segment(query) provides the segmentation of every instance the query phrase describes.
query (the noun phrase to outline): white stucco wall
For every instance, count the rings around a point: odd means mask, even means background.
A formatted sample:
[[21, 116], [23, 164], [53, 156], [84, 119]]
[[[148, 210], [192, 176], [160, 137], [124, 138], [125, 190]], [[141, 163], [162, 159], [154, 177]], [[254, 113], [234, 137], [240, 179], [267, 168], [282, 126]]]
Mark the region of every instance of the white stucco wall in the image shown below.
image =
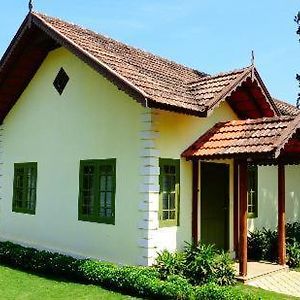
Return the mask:
[[[152, 110], [144, 108], [66, 50], [60, 48], [50, 53], [16, 104], [5, 119], [2, 127], [3, 135], [2, 155], [0, 161], [3, 160], [0, 211], [0, 239], [8, 240], [81, 256], [88, 256], [121, 263], [136, 264], [152, 264], [158, 251], [181, 249], [186, 241], [191, 241], [192, 185], [192, 172], [191, 163], [181, 158], [180, 173], [180, 211], [179, 226], [159, 228], [158, 220], [159, 174], [158, 157], [179, 159], [184, 150], [217, 122], [238, 119], [226, 102], [222, 102], [218, 108], [206, 119], [159, 110]], [[83, 159], [103, 159], [116, 157], [117, 163], [115, 225], [102, 224], [78, 221], [79, 162]], [[12, 199], [14, 163], [36, 161], [38, 165], [37, 196], [36, 215], [29, 215], [12, 212]], [[275, 167], [259, 167], [259, 218], [249, 220], [249, 229], [265, 227], [275, 228], [277, 221], [277, 171]], [[286, 170], [287, 218], [289, 222], [300, 220], [300, 166], [288, 166]], [[70, 76], [70, 80], [62, 96], [58, 95], [52, 84], [57, 73], [62, 66]], [[233, 160], [219, 161], [230, 165], [230, 250], [233, 251]]]
[[[237, 117], [226, 102], [222, 102], [218, 108], [207, 118], [200, 118], [158, 110], [155, 123], [157, 129], [158, 135], [155, 141], [159, 153], [159, 157], [177, 159], [181, 157], [181, 153], [197, 139], [217, 122], [237, 119]], [[156, 244], [158, 252], [167, 249], [170, 251], [177, 249], [181, 249], [185, 246], [185, 241], [190, 242], [192, 235], [191, 229], [192, 203], [192, 163], [181, 158], [180, 168], [180, 209], [179, 226], [158, 228], [155, 234]], [[233, 251], [233, 162], [230, 160], [220, 162], [230, 164], [230, 250]], [[199, 201], [201, 201], [199, 194]]]
[[[277, 166], [263, 166], [258, 168], [258, 217], [253, 219], [248, 219], [248, 226], [249, 230], [260, 229], [264, 227], [266, 228], [275, 229], [277, 225], [278, 218], [277, 217], [278, 212], [277, 191], [278, 187], [277, 182]], [[286, 174], [286, 221], [291, 222], [300, 221], [300, 166], [295, 165], [285, 166]]]
[[[60, 48], [50, 53], [16, 104], [4, 120], [3, 155], [3, 183], [0, 213], [0, 238], [78, 255], [89, 256], [122, 263], [137, 264], [140, 253], [137, 240], [139, 216], [138, 211], [140, 192], [139, 182], [140, 178], [140, 130], [142, 107], [128, 96], [63, 48]], [[85, 159], [104, 159], [107, 158], [117, 158], [115, 225], [111, 225], [78, 221], [79, 161]], [[12, 200], [14, 163], [37, 161], [38, 168], [36, 215], [29, 215], [12, 212]], [[58, 95], [52, 84], [60, 66], [64, 68], [71, 78], [62, 96]]]

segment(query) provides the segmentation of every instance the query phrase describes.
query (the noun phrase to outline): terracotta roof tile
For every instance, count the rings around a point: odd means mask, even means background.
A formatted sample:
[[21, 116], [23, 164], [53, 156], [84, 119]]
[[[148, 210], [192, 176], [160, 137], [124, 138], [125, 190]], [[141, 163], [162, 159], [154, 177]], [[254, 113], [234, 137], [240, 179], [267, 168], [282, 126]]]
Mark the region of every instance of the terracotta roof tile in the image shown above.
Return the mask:
[[201, 158], [215, 158], [232, 157], [236, 155], [242, 155], [252, 153], [260, 154], [263, 153], [275, 153], [291, 136], [294, 132], [294, 130], [300, 127], [300, 115], [295, 118], [291, 116], [285, 116], [269, 118], [263, 118], [251, 120], [235, 120], [216, 124], [215, 126], [203, 135], [185, 151], [183, 152], [182, 156], [190, 159], [194, 157]]
[[102, 64], [104, 64], [127, 80], [144, 93], [146, 97], [160, 103], [202, 112], [211, 107], [231, 87], [236, 83], [238, 79], [251, 72], [250, 67], [212, 76], [206, 74], [174, 62], [124, 44], [76, 25], [42, 14], [34, 12], [33, 15], [56, 32], [71, 41]]
[[214, 100], [220, 96], [226, 87], [230, 87], [234, 83], [242, 76], [251, 72], [250, 67], [242, 69], [236, 70], [226, 73], [222, 73], [212, 76], [207, 76], [202, 78], [196, 82], [190, 84], [190, 91], [194, 94], [196, 99], [197, 99], [198, 103], [202, 103], [204, 105], [210, 106], [214, 104]]
[[295, 106], [284, 101], [277, 99], [273, 98], [273, 100], [275, 104], [278, 108], [282, 115], [296, 115], [300, 113], [300, 109], [299, 109]]
[[188, 86], [189, 82], [194, 82], [207, 75], [187, 67], [138, 49], [119, 42], [76, 25], [68, 23], [64, 21], [38, 13], [33, 14], [41, 19], [62, 35], [72, 41], [77, 45], [103, 63], [144, 91], [149, 97], [153, 96], [158, 101], [170, 103], [174, 103], [177, 105], [186, 105], [195, 109], [201, 105], [194, 99], [194, 95], [188, 90]]

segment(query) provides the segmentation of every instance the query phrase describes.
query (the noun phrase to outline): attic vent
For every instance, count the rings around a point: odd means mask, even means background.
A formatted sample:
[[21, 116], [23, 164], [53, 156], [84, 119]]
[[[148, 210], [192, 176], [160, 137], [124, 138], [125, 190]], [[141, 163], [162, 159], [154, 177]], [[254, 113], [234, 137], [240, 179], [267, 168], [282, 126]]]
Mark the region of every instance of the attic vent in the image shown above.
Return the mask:
[[56, 77], [53, 83], [54, 86], [57, 91], [60, 95], [62, 94], [69, 80], [69, 77], [63, 68], [61, 68]]

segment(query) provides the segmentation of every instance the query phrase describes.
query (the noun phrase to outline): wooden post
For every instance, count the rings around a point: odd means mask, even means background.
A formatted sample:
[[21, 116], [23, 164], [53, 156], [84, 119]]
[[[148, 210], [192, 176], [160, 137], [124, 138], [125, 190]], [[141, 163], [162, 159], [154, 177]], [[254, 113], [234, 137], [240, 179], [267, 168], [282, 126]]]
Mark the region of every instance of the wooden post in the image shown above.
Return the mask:
[[199, 161], [197, 160], [193, 160], [192, 163], [192, 238], [194, 243], [198, 243], [199, 233], [199, 224], [198, 220], [199, 204], [198, 198], [199, 186]]
[[280, 265], [285, 265], [286, 261], [286, 235], [285, 230], [286, 232], [285, 225], [285, 165], [280, 163], [278, 166], [278, 261]]
[[247, 225], [247, 188], [248, 190], [247, 183], [247, 163], [243, 161], [239, 165], [239, 191], [240, 223], [240, 227], [239, 250], [239, 275], [243, 277], [247, 277], [247, 230], [248, 232]]
[[239, 237], [239, 183], [238, 164], [236, 160], [234, 162], [234, 250], [236, 254], [236, 258], [240, 257], [239, 256], [239, 245], [238, 241]]

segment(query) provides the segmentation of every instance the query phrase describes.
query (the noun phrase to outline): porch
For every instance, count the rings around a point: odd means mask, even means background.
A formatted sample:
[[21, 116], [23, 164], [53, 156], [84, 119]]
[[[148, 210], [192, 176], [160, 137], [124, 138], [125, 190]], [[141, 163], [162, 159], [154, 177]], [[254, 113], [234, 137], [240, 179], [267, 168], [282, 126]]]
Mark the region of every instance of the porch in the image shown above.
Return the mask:
[[236, 277], [237, 280], [241, 282], [246, 283], [252, 280], [256, 279], [273, 274], [281, 272], [284, 272], [289, 270], [288, 266], [262, 261], [248, 261], [247, 265], [248, 269], [247, 274], [246, 276], [240, 276], [239, 273], [239, 262], [235, 263]]
[[[234, 213], [234, 249], [239, 262], [238, 275], [240, 280], [244, 281], [276, 271], [284, 270], [286, 262], [285, 227], [286, 220], [285, 213], [285, 190], [286, 186], [285, 181], [285, 165], [300, 164], [300, 115], [293, 117], [277, 117], [249, 120], [231, 121], [217, 124], [210, 130], [202, 136], [181, 155], [188, 160], [191, 160], [193, 165], [193, 199], [192, 222], [192, 235], [194, 241], [198, 241], [200, 236], [199, 231], [199, 161], [210, 161], [226, 159], [230, 159], [234, 161], [234, 192], [233, 190], [234, 203], [233, 207]], [[256, 262], [248, 262], [247, 243], [248, 228], [247, 224], [248, 202], [248, 166], [259, 166], [270, 165], [277, 166], [278, 174], [277, 179], [278, 235], [278, 265], [270, 264], [263, 264]]]

